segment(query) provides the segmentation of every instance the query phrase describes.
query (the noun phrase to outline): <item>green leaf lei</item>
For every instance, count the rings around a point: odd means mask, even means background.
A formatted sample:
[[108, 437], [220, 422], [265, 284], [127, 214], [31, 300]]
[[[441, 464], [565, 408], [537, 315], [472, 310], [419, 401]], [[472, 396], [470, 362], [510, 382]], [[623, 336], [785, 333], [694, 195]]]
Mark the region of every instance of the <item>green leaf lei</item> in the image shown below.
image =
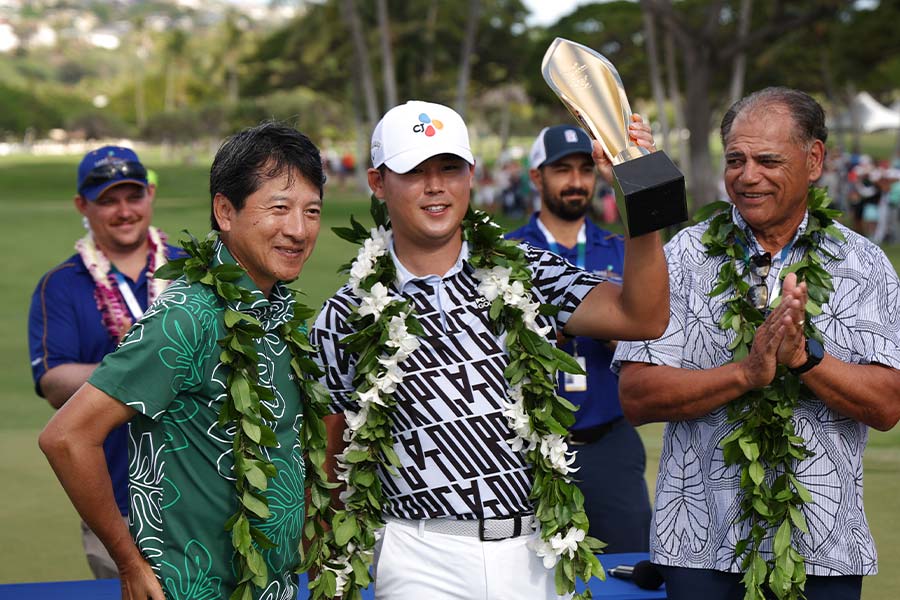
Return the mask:
[[[813, 396], [800, 380], [783, 365], [779, 365], [774, 380], [766, 387], [748, 392], [727, 405], [728, 421], [736, 426], [735, 430], [721, 441], [725, 464], [741, 466], [741, 513], [737, 520], [749, 523], [749, 534], [735, 545], [735, 558], [740, 559], [747, 600], [764, 600], [766, 586], [780, 599], [803, 599], [806, 576], [804, 557], [794, 548], [793, 537], [809, 531], [800, 507], [813, 500], [810, 493], [796, 478], [796, 468], [799, 462], [813, 455], [795, 429], [792, 418], [799, 401]], [[710, 298], [729, 292], [719, 326], [724, 331], [734, 330], [734, 338], [727, 348], [733, 352], [732, 363], [747, 357], [757, 329], [764, 321], [764, 314], [748, 300], [749, 241], [745, 232], [732, 221], [730, 203], [718, 201], [697, 217], [699, 221], [718, 211], [701, 239], [710, 256], [726, 256]], [[783, 270], [781, 278], [791, 272], [807, 283], [808, 301], [805, 307], [804, 335], [822, 341], [822, 336], [810, 318], [820, 314], [833, 289], [831, 276], [822, 266], [825, 259], [836, 259], [834, 255], [820, 248], [825, 236], [841, 241], [846, 239], [833, 223], [842, 213], [829, 207], [830, 199], [824, 189], [811, 187], [808, 194], [808, 224], [794, 244], [806, 251], [803, 259]], [[772, 559], [763, 558], [761, 547], [773, 530]]]
[[[261, 552], [276, 546], [255, 523], [266, 520], [271, 514], [264, 494], [269, 482], [278, 472], [262, 448], [277, 446], [275, 434], [269, 424], [276, 419], [264, 402], [274, 401], [274, 390], [259, 383], [258, 356], [254, 341], [267, 335], [256, 318], [226, 307], [224, 315], [225, 336], [216, 342], [222, 348], [219, 360], [230, 368], [226, 383], [227, 395], [218, 415], [219, 428], [234, 428], [233, 445], [235, 485], [238, 509], [223, 525], [231, 533], [236, 559], [237, 585], [230, 600], [252, 600], [254, 587], [261, 589], [268, 584], [270, 574]], [[322, 372], [310, 357], [314, 350], [305, 334], [306, 322], [315, 312], [295, 301], [293, 318], [278, 329], [292, 356], [291, 366], [304, 401], [304, 420], [300, 435], [302, 445], [307, 453], [306, 485], [314, 491], [331, 487], [322, 468], [325, 456], [326, 434], [322, 417], [328, 413], [329, 393], [317, 382]], [[181, 242], [188, 257], [169, 262], [155, 272], [155, 277], [172, 280], [183, 275], [188, 283], [200, 283], [209, 287], [223, 303], [238, 300], [250, 303], [256, 300], [251, 291], [235, 283], [246, 273], [240, 265], [224, 264], [211, 267], [218, 235], [211, 233], [201, 242], [188, 233], [190, 239]]]
[[[497, 296], [490, 305], [489, 315], [494, 333], [506, 332], [506, 346], [511, 360], [504, 373], [511, 390], [516, 389], [524, 419], [530, 427], [531, 442], [518, 445], [532, 469], [533, 484], [530, 496], [543, 533], [538, 555], [544, 557], [545, 566], [555, 565], [555, 583], [558, 594], [574, 592], [576, 576], [586, 582], [593, 576], [605, 579], [603, 568], [594, 554], [606, 544], [586, 535], [589, 524], [583, 508], [584, 497], [566, 474], [567, 470], [541, 450], [545, 441], [551, 440], [565, 451], [564, 438], [576, 407], [556, 394], [558, 368], [567, 372], [581, 372], [577, 362], [526, 325], [527, 314]], [[309, 583], [312, 599], [342, 597], [346, 600], [361, 599], [361, 590], [369, 585], [376, 528], [384, 527], [383, 512], [387, 504], [377, 471], [382, 467], [393, 473], [399, 464], [390, 431], [390, 414], [396, 403], [391, 392], [381, 394], [378, 401], [364, 404], [359, 413], [347, 413], [351, 445], [341, 458], [350, 467], [343, 478], [347, 485], [343, 509], [332, 508], [327, 493], [311, 499], [310, 515], [322, 516], [307, 523], [312, 541], [301, 569], [318, 575]], [[393, 356], [390, 344], [399, 327], [404, 335], [420, 336], [424, 333], [408, 301], [391, 300], [379, 317], [354, 311], [349, 318], [356, 332], [343, 340], [349, 351], [358, 355], [354, 397], [358, 399], [371, 393], [373, 382], [385, 374], [382, 361]], [[515, 243], [504, 239], [502, 230], [484, 213], [470, 209], [463, 220], [463, 236], [470, 246], [470, 264], [477, 270], [509, 269], [508, 281], [531, 299], [532, 275], [523, 251]], [[391, 227], [385, 207], [373, 197], [371, 211], [376, 227], [372, 233], [351, 217], [351, 228], [335, 228], [336, 235], [365, 247]], [[394, 264], [382, 245], [369, 273], [359, 280], [359, 288], [367, 295], [375, 289], [381, 293], [396, 280]], [[540, 306], [540, 314], [554, 314], [558, 309], [547, 305]], [[592, 598], [589, 588], [575, 598]], [[353, 283], [352, 264], [343, 268], [350, 272]]]

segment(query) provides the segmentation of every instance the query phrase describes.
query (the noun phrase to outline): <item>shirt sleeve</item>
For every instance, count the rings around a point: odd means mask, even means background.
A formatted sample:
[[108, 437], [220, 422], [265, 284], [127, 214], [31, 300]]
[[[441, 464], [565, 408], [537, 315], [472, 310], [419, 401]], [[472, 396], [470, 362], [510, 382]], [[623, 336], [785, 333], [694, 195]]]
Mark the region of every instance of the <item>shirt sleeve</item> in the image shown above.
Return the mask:
[[617, 345], [610, 368], [618, 375], [622, 362], [640, 362], [658, 365], [665, 365], [680, 368], [684, 367], [684, 353], [686, 344], [684, 323], [687, 310], [689, 287], [689, 281], [684, 280], [688, 276], [684, 269], [685, 262], [682, 258], [682, 248], [677, 241], [684, 238], [675, 237], [666, 247], [667, 266], [669, 274], [670, 298], [670, 319], [666, 330], [662, 336], [654, 340], [632, 341], [620, 341]]
[[73, 263], [64, 263], [45, 275], [38, 284], [32, 296], [28, 324], [29, 353], [35, 387], [38, 394], [42, 396], [39, 384], [40, 378], [49, 370], [59, 365], [79, 362], [79, 348], [78, 321], [71, 290], [65, 283], [61, 271], [74, 268]]
[[212, 302], [190, 301], [178, 283], [172, 285], [132, 328], [116, 351], [106, 356], [88, 380], [92, 385], [130, 407], [155, 420], [159, 420], [178, 395], [183, 391], [198, 388], [202, 385], [206, 367], [210, 360], [218, 361], [217, 328], [216, 321], [221, 311]]
[[583, 300], [593, 288], [605, 279], [579, 268], [553, 253], [524, 243], [527, 261], [531, 264], [533, 289], [537, 291], [543, 303], [559, 307], [556, 319], [560, 328], [564, 327], [568, 320]]
[[349, 353], [341, 342], [343, 338], [353, 332], [348, 322], [353, 307], [348, 296], [339, 294], [327, 301], [317, 318], [311, 332], [310, 339], [318, 349], [316, 360], [324, 374], [320, 381], [331, 393], [331, 411], [337, 413], [352, 407], [351, 395], [355, 390], [354, 383], [356, 356]]
[[[854, 326], [848, 330], [852, 340], [854, 359], [864, 364], [876, 363], [895, 368], [900, 368], [900, 283], [896, 272], [886, 255], [879, 248], [871, 247], [872, 257], [869, 268], [864, 271], [865, 277], [859, 279], [862, 286], [856, 305], [857, 314]], [[828, 303], [835, 305], [836, 313], [843, 307], [840, 298]]]

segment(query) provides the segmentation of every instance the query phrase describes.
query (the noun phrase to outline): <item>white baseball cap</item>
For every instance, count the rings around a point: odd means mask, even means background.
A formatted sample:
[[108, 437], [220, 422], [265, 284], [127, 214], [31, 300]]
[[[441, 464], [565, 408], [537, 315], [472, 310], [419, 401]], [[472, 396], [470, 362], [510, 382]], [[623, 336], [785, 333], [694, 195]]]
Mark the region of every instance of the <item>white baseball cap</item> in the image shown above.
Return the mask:
[[442, 154], [452, 154], [460, 157], [474, 166], [474, 158], [471, 151], [466, 125], [460, 115], [447, 106], [421, 101], [410, 101], [393, 108], [386, 113], [376, 126], [372, 136], [371, 147], [371, 156], [373, 167], [377, 168], [384, 164], [396, 173], [406, 173], [422, 162], [434, 156]]

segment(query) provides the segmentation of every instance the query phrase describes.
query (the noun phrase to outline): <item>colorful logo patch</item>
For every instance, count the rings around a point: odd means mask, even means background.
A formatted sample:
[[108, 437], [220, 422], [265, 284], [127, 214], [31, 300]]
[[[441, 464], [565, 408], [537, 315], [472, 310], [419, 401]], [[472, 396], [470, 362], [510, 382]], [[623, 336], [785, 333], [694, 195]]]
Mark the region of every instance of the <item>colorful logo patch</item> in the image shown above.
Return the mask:
[[419, 123], [415, 124], [412, 130], [417, 133], [424, 133], [427, 137], [431, 137], [435, 135], [437, 131], [443, 128], [443, 124], [440, 120], [432, 119], [425, 113], [421, 113], [419, 116]]

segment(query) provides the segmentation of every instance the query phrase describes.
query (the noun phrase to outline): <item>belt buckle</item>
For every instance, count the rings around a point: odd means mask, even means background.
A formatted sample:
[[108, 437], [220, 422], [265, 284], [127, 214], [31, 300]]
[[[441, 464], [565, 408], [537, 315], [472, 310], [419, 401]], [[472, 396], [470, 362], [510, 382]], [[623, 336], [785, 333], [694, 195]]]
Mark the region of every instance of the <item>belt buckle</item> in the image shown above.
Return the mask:
[[495, 521], [504, 521], [513, 520], [513, 531], [511, 535], [509, 535], [498, 537], [486, 537], [486, 524], [489, 519], [478, 519], [478, 537], [480, 541], [485, 542], [500, 541], [520, 536], [521, 535], [522, 527], [522, 519], [521, 515], [516, 515], [503, 519], [491, 519]]

